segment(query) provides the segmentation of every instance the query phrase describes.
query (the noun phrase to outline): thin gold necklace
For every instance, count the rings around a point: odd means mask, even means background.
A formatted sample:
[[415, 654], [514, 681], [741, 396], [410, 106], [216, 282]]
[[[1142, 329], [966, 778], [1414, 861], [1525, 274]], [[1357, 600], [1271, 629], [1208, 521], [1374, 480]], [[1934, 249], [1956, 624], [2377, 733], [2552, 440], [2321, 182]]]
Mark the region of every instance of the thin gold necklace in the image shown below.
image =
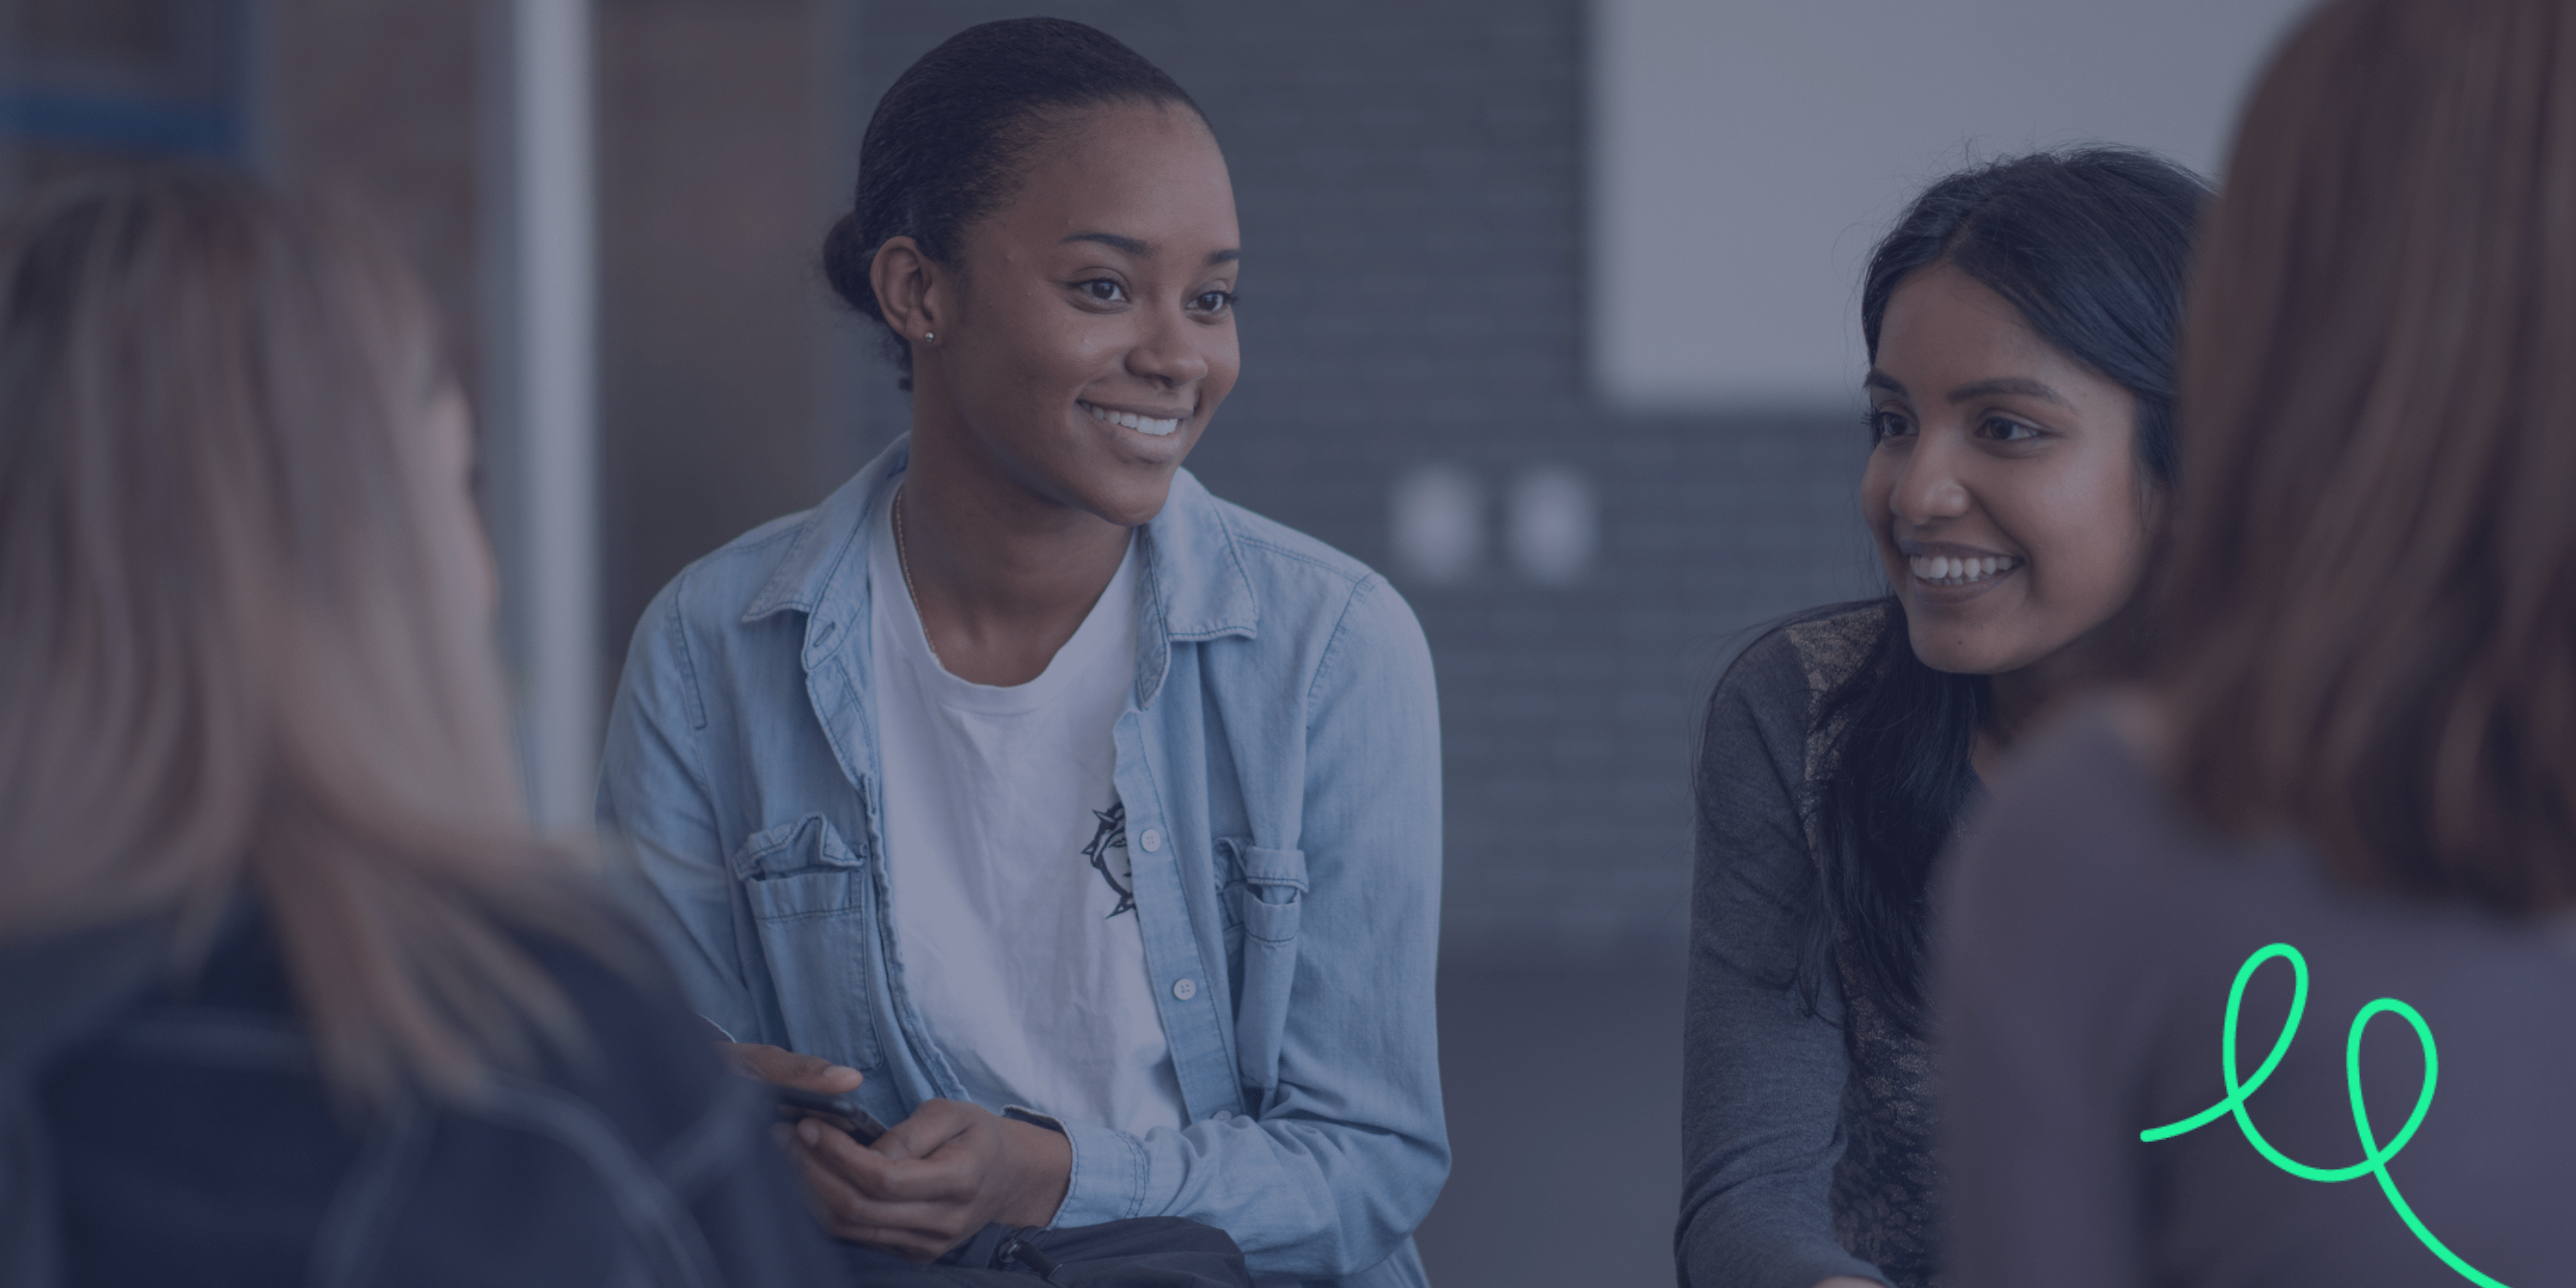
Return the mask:
[[898, 546], [899, 569], [904, 580], [908, 597], [914, 608], [921, 628], [922, 637], [934, 660], [944, 671], [944, 664], [930, 635], [926, 617], [922, 610], [909, 568], [905, 529], [903, 500], [907, 488], [900, 486], [892, 504], [892, 522]]

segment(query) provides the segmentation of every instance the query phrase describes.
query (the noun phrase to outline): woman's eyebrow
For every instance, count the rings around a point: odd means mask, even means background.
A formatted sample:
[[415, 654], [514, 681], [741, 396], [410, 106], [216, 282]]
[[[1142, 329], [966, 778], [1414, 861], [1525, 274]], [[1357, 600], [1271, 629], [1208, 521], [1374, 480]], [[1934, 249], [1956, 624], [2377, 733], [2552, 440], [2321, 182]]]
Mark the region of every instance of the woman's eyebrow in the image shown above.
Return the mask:
[[1071, 242], [1085, 241], [1098, 243], [1116, 251], [1123, 251], [1141, 260], [1154, 254], [1154, 246], [1131, 237], [1122, 237], [1115, 233], [1076, 233], [1064, 240]]
[[[1087, 241], [1105, 245], [1137, 258], [1150, 258], [1155, 250], [1151, 244], [1134, 238], [1108, 232], [1081, 232], [1064, 237], [1063, 242]], [[1240, 261], [1241, 254], [1239, 249], [1228, 248], [1210, 252], [1205, 263], [1210, 266]]]
[[1947, 400], [1955, 404], [1978, 398], [1999, 395], [2017, 395], [2035, 398], [2072, 409], [2072, 404], [2051, 387], [2037, 380], [2016, 377], [1985, 380], [1956, 388], [1947, 394]]
[[1881, 370], [1874, 367], [1864, 376], [1863, 387], [1884, 390], [1900, 397], [1910, 397], [1909, 392], [1903, 384]]

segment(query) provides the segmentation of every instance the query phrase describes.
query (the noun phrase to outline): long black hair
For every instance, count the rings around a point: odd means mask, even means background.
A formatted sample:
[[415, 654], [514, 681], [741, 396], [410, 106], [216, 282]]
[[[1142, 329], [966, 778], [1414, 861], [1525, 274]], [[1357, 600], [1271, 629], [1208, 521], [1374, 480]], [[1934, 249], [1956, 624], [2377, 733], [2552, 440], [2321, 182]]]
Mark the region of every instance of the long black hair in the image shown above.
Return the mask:
[[[1034, 17], [990, 22], [967, 28], [922, 56], [903, 73], [880, 100], [863, 135], [853, 208], [837, 220], [824, 240], [823, 269], [835, 292], [859, 313], [886, 324], [869, 276], [877, 252], [890, 237], [910, 236], [934, 262], [955, 265], [964, 229], [1010, 198], [1030, 150], [1040, 144], [1052, 119], [1082, 109], [1132, 102], [1185, 107], [1204, 122], [1204, 114], [1181, 87], [1156, 66], [1107, 33], [1071, 20]], [[887, 325], [887, 352], [910, 389], [910, 349]]]
[[[1948, 263], [2009, 301], [2028, 325], [2055, 347], [2127, 389], [2136, 398], [2136, 454], [2147, 478], [2169, 487], [2175, 472], [2174, 394], [2175, 356], [2191, 237], [2210, 190], [2196, 175], [2152, 154], [2128, 148], [2090, 147], [2007, 158], [1952, 174], [1924, 190], [1872, 254], [1862, 294], [1863, 334], [1873, 363], [1889, 299], [1908, 276]], [[1857, 669], [1824, 695], [1816, 708], [1819, 727], [1834, 731], [1806, 806], [1822, 851], [1798, 977], [1811, 1009], [1837, 956], [1905, 1030], [1921, 1033], [1927, 880], [1934, 860], [1950, 839], [1975, 776], [1970, 753], [1990, 703], [1987, 677], [1938, 672], [1915, 656], [1901, 602], [1889, 595], [1882, 626]]]

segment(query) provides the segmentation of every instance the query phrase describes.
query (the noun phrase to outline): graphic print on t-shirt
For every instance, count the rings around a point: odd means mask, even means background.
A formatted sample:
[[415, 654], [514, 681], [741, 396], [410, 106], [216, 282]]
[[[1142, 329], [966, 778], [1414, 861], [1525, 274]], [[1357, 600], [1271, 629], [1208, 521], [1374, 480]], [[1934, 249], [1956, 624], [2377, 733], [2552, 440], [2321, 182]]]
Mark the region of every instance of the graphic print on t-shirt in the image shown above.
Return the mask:
[[[1109, 853], [1113, 848], [1121, 852], [1122, 860], [1127, 847], [1123, 801], [1116, 801], [1108, 811], [1093, 810], [1098, 825], [1094, 838], [1081, 852], [1120, 900], [1103, 920], [1134, 911], [1131, 871], [1113, 871]], [[1122, 862], [1118, 866], [1123, 869], [1128, 865]]]
[[1128, 814], [1117, 809], [1118, 724], [1133, 699], [1142, 607], [1141, 542], [1133, 538], [1109, 586], [1039, 675], [1015, 686], [980, 685], [947, 672], [932, 653], [908, 594], [887, 508], [881, 497], [867, 558], [882, 802], [884, 906], [922, 1038], [955, 1072], [960, 1097], [995, 1113], [1013, 1105], [1134, 1135], [1184, 1128], [1191, 1120], [1159, 1012], [1170, 991], [1149, 972], [1142, 932], [1146, 895], [1131, 878]]

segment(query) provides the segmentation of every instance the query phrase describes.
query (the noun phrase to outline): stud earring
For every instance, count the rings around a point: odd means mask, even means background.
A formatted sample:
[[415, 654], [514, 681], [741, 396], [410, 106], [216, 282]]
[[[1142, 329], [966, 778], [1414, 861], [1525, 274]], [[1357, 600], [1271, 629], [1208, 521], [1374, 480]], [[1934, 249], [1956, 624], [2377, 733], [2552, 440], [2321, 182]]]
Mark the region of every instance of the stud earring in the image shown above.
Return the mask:
[[925, 343], [934, 343], [936, 338], [934, 332], [925, 331], [923, 335], [923, 339]]

